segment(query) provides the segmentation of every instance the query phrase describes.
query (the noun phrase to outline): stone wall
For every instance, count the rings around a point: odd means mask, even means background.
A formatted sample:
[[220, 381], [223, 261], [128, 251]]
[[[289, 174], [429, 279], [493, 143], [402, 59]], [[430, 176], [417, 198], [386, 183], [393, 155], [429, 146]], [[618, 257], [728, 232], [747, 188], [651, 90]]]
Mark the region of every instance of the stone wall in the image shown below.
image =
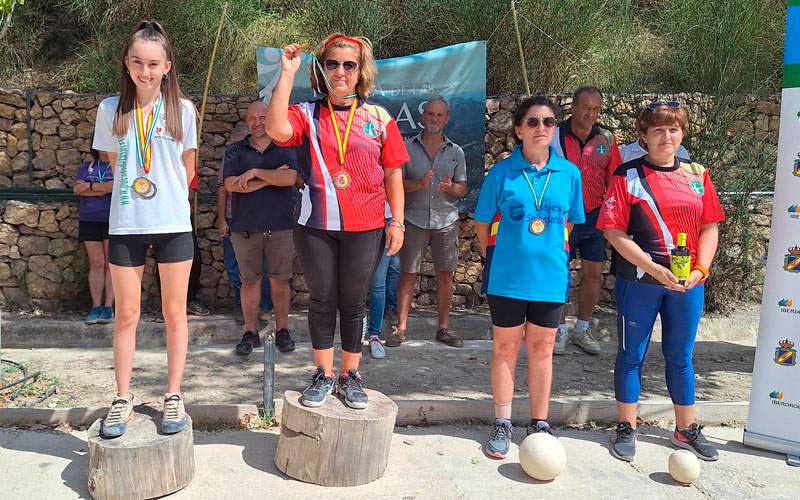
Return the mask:
[[[85, 308], [89, 303], [86, 281], [87, 265], [84, 248], [77, 241], [77, 204], [74, 200], [53, 202], [28, 202], [13, 199], [6, 188], [44, 188], [49, 190], [70, 189], [80, 161], [88, 159], [97, 105], [105, 96], [0, 89], [0, 200], [0, 254], [0, 300], [7, 306], [48, 310]], [[252, 97], [212, 96], [207, 102], [200, 153], [200, 192], [208, 195], [216, 193], [216, 176], [226, 147], [246, 134], [243, 115]], [[197, 224], [203, 263], [201, 296], [216, 308], [230, 307], [232, 298], [222, 262], [222, 247], [215, 228], [216, 208], [209, 195], [198, 208]], [[480, 304], [481, 269], [477, 240], [474, 236], [472, 221], [463, 215], [460, 223], [461, 253], [456, 275], [454, 305], [471, 307]], [[487, 99], [486, 170], [513, 148], [511, 115], [520, 97], [507, 96]], [[759, 140], [776, 141], [780, 109], [779, 97], [742, 97], [739, 103], [748, 112], [732, 127], [732, 132], [750, 135]], [[601, 122], [614, 129], [621, 144], [633, 141], [633, 122], [637, 108], [653, 99], [652, 95], [608, 96]], [[416, 301], [420, 306], [435, 303], [435, 278], [429, 252], [423, 265]], [[691, 128], [696, 130], [713, 103], [707, 96], [694, 94], [676, 96], [686, 103], [694, 120]], [[149, 258], [145, 273], [143, 298], [148, 305], [155, 306], [158, 302], [153, 263]], [[300, 268], [295, 264], [296, 275], [292, 283], [294, 305], [307, 305], [308, 295]], [[605, 276], [602, 300], [609, 301], [614, 278]], [[571, 102], [571, 96], [554, 96], [568, 114]], [[767, 240], [769, 222], [768, 216], [757, 219]], [[761, 203], [753, 209], [768, 214], [769, 207]], [[199, 108], [199, 99], [193, 98]]]

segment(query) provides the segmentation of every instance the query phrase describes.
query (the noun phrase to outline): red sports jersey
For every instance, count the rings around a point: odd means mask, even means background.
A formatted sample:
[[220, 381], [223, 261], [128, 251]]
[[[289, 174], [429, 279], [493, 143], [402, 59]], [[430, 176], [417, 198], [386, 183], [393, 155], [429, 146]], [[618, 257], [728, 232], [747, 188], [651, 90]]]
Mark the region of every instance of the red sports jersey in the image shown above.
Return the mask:
[[[305, 179], [307, 186], [303, 192], [299, 223], [316, 229], [358, 232], [377, 229], [385, 226], [384, 212], [386, 196], [384, 189], [384, 169], [396, 168], [410, 160], [396, 123], [384, 107], [359, 100], [348, 141], [344, 167], [339, 166], [337, 142], [330, 113], [325, 100], [297, 104], [289, 107], [288, 118], [293, 130], [293, 136], [280, 146], [299, 146], [303, 144], [309, 149], [310, 171]], [[343, 138], [351, 106], [339, 106], [334, 109], [340, 133]], [[350, 185], [345, 189], [335, 189], [332, 178], [341, 170], [345, 170], [350, 177]]]
[[[619, 229], [632, 236], [634, 241], [658, 264], [669, 267], [670, 254], [674, 247], [678, 232], [687, 233], [687, 246], [691, 253], [692, 264], [696, 258], [701, 225], [723, 221], [725, 217], [717, 194], [707, 170], [701, 164], [676, 162], [674, 167], [660, 167], [649, 164], [642, 157], [626, 163], [619, 167], [612, 178], [596, 224], [598, 229]], [[655, 282], [654, 279], [617, 254], [617, 276], [625, 279]]]
[[584, 208], [587, 214], [600, 206], [606, 193], [608, 180], [622, 162], [616, 141], [611, 131], [597, 124], [594, 125], [586, 142], [582, 143], [571, 131], [571, 121], [567, 120], [560, 124], [554, 137], [552, 143], [558, 154], [578, 166], [581, 172], [584, 202]]

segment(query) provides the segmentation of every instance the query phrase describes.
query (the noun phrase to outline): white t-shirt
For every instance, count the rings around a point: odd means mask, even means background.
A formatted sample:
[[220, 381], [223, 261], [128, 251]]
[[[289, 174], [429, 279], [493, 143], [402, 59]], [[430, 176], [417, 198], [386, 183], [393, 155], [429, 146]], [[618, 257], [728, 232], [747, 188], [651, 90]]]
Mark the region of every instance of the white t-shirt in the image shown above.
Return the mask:
[[93, 148], [99, 151], [116, 153], [117, 160], [114, 170], [114, 180], [109, 221], [109, 234], [117, 235], [191, 232], [191, 228], [187, 178], [182, 156], [185, 151], [197, 148], [195, 107], [188, 99], [181, 99], [182, 111], [183, 141], [179, 143], [166, 133], [166, 113], [163, 107], [156, 120], [156, 125], [151, 142], [151, 167], [147, 178], [157, 187], [156, 195], [149, 199], [144, 199], [133, 192], [131, 186], [138, 175], [136, 154], [137, 142], [135, 125], [132, 120], [125, 137], [114, 137], [112, 127], [120, 96], [105, 98], [99, 105], [96, 120]]
[[[647, 151], [638, 142], [636, 142], [620, 147], [620, 153], [622, 158], [622, 162], [625, 163], [632, 160], [640, 158], [646, 155]], [[682, 160], [690, 161], [691, 160], [689, 152], [685, 149], [683, 145], [680, 145], [678, 150], [675, 155]]]

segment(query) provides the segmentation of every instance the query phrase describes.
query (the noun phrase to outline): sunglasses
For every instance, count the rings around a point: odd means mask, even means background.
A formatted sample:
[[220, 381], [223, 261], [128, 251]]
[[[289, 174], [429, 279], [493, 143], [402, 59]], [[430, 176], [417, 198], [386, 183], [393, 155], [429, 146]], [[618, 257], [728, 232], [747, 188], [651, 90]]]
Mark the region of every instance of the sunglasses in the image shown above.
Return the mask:
[[678, 109], [683, 105], [678, 101], [671, 101], [657, 100], [647, 104], [646, 108], [651, 111], [657, 110], [656, 109], [661, 106], [665, 106], [673, 109]]
[[530, 128], [537, 128], [541, 122], [546, 128], [553, 128], [556, 124], [556, 119], [553, 117], [546, 117], [540, 120], [538, 117], [529, 117], [524, 123]]
[[334, 59], [328, 59], [324, 61], [324, 66], [325, 70], [330, 71], [336, 71], [341, 65], [345, 72], [349, 74], [357, 70], [359, 66], [356, 61], [346, 61], [340, 62]]

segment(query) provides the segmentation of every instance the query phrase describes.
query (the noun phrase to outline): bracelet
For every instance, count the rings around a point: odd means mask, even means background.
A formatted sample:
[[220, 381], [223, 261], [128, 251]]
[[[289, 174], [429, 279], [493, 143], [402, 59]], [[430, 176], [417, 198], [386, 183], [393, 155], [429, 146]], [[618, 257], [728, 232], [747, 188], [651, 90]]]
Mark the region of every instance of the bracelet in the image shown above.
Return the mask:
[[699, 271], [703, 274], [703, 278], [704, 280], [709, 278], [710, 274], [710, 270], [706, 267], [698, 264], [694, 264], [693, 270], [695, 270]]
[[390, 224], [390, 226], [398, 227], [401, 231], [405, 232], [405, 225], [401, 222], [395, 219], [391, 219]]

